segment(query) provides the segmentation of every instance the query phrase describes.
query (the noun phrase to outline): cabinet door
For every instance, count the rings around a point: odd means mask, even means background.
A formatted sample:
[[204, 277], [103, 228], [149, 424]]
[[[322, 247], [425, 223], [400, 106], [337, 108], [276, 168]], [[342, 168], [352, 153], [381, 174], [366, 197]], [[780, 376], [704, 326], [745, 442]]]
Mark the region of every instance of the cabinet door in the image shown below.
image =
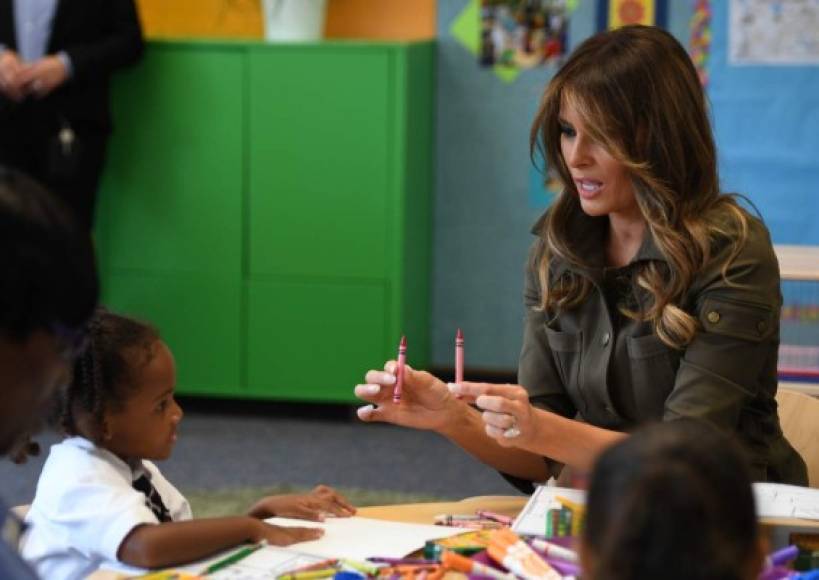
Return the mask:
[[370, 368], [380, 368], [384, 361], [382, 348], [385, 343], [386, 288], [378, 283], [345, 283], [288, 281], [252, 282], [248, 294], [249, 305], [248, 392], [253, 396], [303, 401], [350, 402], [354, 400], [353, 385], [363, 382], [364, 373]]
[[386, 275], [388, 250], [391, 240], [390, 216], [396, 184], [391, 182], [392, 138], [390, 87], [390, 52], [385, 48], [314, 46], [252, 47], [249, 69], [249, 174], [250, 275], [382, 278]]
[[190, 45], [175, 46], [151, 44], [141, 65], [116, 79], [113, 96], [116, 125], [100, 195], [97, 238], [103, 275], [103, 300], [109, 307], [152, 320], [166, 337], [177, 359], [180, 393], [229, 392], [240, 387], [240, 357], [243, 184], [243, 109], [244, 53], [237, 48]]
[[392, 66], [390, 51], [379, 47], [300, 46], [262, 47], [251, 49], [249, 71], [249, 166], [248, 389], [259, 396], [300, 400], [352, 401], [352, 389], [368, 367], [383, 365], [386, 320], [388, 315], [388, 278], [394, 265], [389, 263], [394, 233], [391, 227], [395, 207], [392, 159], [395, 139], [390, 97]]

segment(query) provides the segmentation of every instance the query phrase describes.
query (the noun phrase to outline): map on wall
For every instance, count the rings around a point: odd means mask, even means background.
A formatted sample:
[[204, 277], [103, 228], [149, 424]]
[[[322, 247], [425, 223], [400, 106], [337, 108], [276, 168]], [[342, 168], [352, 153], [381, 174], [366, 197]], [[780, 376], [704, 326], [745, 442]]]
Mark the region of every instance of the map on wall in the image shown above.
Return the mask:
[[805, 65], [810, 64], [819, 64], [819, 0], [731, 0], [729, 22], [729, 58], [731, 64]]

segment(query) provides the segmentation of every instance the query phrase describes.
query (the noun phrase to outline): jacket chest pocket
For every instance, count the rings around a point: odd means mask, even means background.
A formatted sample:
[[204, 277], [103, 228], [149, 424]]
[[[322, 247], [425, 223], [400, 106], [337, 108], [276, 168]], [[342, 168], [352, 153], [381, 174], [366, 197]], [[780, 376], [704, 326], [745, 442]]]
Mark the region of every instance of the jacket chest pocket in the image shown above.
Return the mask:
[[575, 391], [579, 383], [579, 375], [582, 350], [582, 333], [570, 333], [556, 330], [546, 327], [545, 333], [557, 369], [564, 386], [569, 391]]
[[642, 419], [661, 419], [664, 411], [665, 402], [673, 388], [679, 363], [679, 354], [671, 348], [666, 345], [654, 334], [637, 337], [629, 337], [627, 343], [633, 390], [639, 413]]

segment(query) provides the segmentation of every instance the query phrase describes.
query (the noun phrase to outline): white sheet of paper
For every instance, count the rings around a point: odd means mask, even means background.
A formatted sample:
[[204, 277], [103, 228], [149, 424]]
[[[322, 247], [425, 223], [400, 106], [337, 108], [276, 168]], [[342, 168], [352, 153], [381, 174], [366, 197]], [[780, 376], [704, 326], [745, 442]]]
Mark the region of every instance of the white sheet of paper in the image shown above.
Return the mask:
[[[247, 557], [208, 576], [216, 580], [271, 580], [290, 571], [324, 560], [324, 558], [304, 554], [288, 548], [273, 546], [264, 546]], [[184, 571], [202, 575], [209, 566], [243, 549], [243, 547], [226, 550], [216, 555], [179, 568]]]
[[819, 520], [819, 490], [810, 488], [790, 485], [770, 483], [754, 483], [753, 486], [757, 509], [757, 516], [774, 518], [781, 517], [786, 517]]
[[546, 512], [551, 509], [561, 509], [561, 504], [555, 498], [559, 496], [579, 504], [585, 504], [585, 494], [583, 490], [550, 486], [538, 486], [526, 505], [512, 524], [512, 530], [519, 534], [545, 537]]
[[375, 556], [400, 558], [423, 547], [427, 540], [445, 538], [468, 531], [462, 528], [386, 521], [354, 516], [347, 518], [328, 518], [323, 522], [315, 522], [285, 518], [272, 518], [265, 521], [276, 525], [292, 527], [321, 527], [325, 529], [325, 534], [321, 539], [292, 545], [292, 549], [307, 554], [328, 558], [342, 558], [361, 560]]

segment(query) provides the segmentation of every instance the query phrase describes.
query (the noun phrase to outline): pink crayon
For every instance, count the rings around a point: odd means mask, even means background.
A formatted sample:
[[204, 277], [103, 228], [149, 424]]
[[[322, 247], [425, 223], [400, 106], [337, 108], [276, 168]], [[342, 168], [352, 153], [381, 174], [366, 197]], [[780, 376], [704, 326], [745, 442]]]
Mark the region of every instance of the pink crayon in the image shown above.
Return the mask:
[[406, 350], [407, 346], [406, 341], [406, 337], [402, 336], [399, 346], [396, 374], [396, 383], [394, 388], [393, 397], [394, 403], [400, 403], [401, 399], [404, 375], [404, 368], [406, 360]]
[[[464, 377], [464, 335], [459, 327], [456, 334], [455, 347], [455, 380], [456, 384], [462, 384]], [[461, 398], [460, 394], [455, 397]]]

